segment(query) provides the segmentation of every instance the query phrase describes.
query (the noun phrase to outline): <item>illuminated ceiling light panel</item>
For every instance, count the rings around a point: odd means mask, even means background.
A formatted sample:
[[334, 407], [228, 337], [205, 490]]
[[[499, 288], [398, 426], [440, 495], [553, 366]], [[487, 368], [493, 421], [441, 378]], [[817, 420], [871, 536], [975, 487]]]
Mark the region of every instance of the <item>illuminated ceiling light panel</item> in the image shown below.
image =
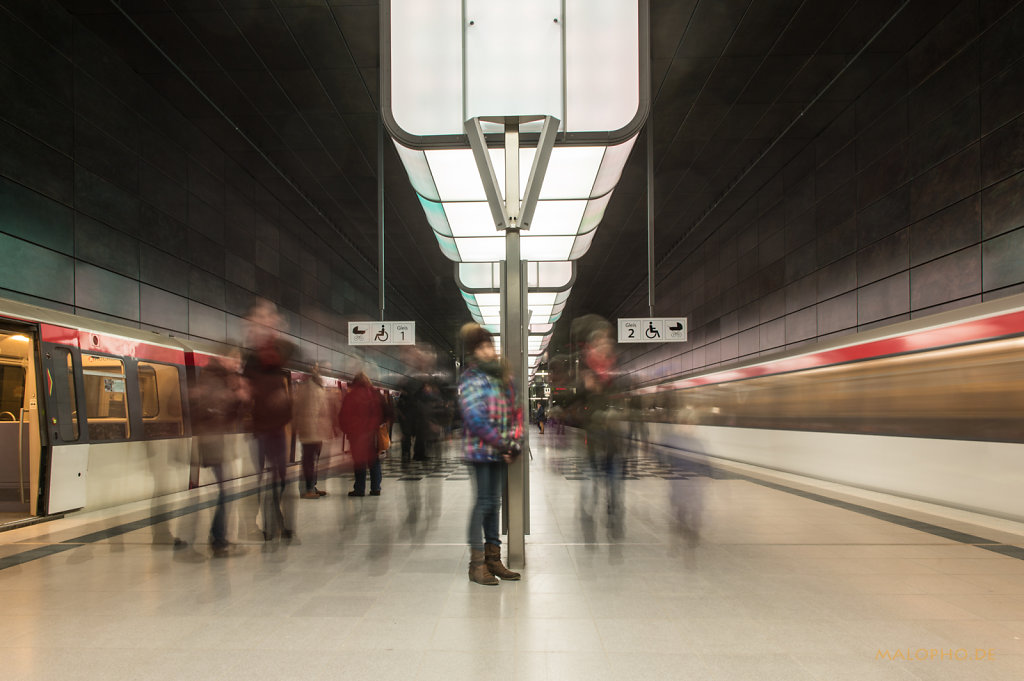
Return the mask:
[[[553, 335], [549, 332], [541, 334], [530, 333], [527, 337], [527, 348], [528, 354], [535, 355], [541, 355], [546, 351]], [[501, 341], [500, 336], [501, 328], [501, 324], [497, 324], [492, 327], [486, 327], [495, 334], [492, 340], [496, 349], [500, 354], [501, 348]]]
[[[575, 278], [575, 264], [571, 262], [527, 262], [527, 280], [529, 289], [563, 290], [572, 285]], [[469, 262], [456, 264], [457, 277], [460, 288], [464, 290], [483, 290], [498, 291], [500, 287], [500, 263], [496, 262], [485, 263]]]
[[467, 262], [485, 262], [504, 259], [505, 241], [503, 235], [487, 238], [466, 238], [457, 240], [457, 251], [462, 261]]
[[[610, 199], [612, 190], [619, 178], [635, 139], [635, 135], [615, 147], [554, 147], [532, 222], [528, 230], [521, 231], [523, 259], [544, 262], [576, 260], [586, 253]], [[469, 149], [430, 149], [419, 151], [405, 147], [396, 139], [395, 144], [430, 225], [447, 257], [458, 262], [484, 262], [504, 260], [504, 251], [485, 244], [470, 244], [463, 248], [464, 239], [495, 237], [502, 235], [494, 223], [472, 153]], [[521, 187], [525, 188], [535, 149], [525, 149], [521, 154]], [[499, 186], [503, 186], [503, 151], [489, 150]], [[453, 237], [457, 245], [456, 249], [445, 243], [447, 237]], [[563, 237], [556, 241], [548, 237]]]
[[[381, 0], [382, 117], [443, 254], [457, 263], [459, 287], [484, 291], [500, 289], [497, 262], [505, 258], [503, 233], [488, 205], [483, 184], [466, 135], [466, 122], [480, 117], [551, 116], [560, 123], [531, 223], [521, 231], [521, 258], [528, 261], [528, 289], [566, 289], [565, 296], [551, 301], [531, 298], [531, 326], [546, 327], [558, 319], [576, 273], [570, 261], [581, 258], [589, 249], [649, 108], [649, 0], [519, 0], [515, 3], [487, 0]], [[541, 121], [520, 126], [520, 191], [525, 193]], [[477, 321], [495, 322], [493, 299], [467, 299], [467, 305]], [[500, 193], [504, 193], [504, 149], [487, 148]], [[502, 132], [500, 123], [480, 121], [484, 133]]]
[[388, 124], [413, 137], [460, 136], [464, 120], [475, 116], [551, 114], [563, 121], [562, 132], [605, 132], [626, 129], [647, 107], [647, 1], [565, 0], [562, 15], [562, 0], [518, 0], [515, 4], [481, 0], [384, 0], [382, 4], [384, 93]]
[[[531, 333], [551, 331], [548, 327], [558, 320], [572, 289], [559, 292], [528, 292], [527, 299], [527, 306], [531, 313], [530, 322]], [[500, 293], [470, 293], [462, 290], [462, 296], [468, 307], [474, 320], [482, 324], [487, 320], [500, 319]]]

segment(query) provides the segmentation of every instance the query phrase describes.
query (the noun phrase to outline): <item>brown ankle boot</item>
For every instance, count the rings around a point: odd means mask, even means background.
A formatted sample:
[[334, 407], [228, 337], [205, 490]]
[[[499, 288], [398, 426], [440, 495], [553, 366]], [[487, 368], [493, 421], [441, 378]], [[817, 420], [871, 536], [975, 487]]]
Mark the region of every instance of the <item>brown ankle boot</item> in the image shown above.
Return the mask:
[[485, 544], [486, 568], [494, 575], [504, 580], [517, 580], [521, 579], [520, 573], [511, 571], [502, 564], [500, 556], [500, 547], [492, 544]]
[[498, 580], [490, 571], [485, 563], [485, 557], [483, 552], [471, 548], [471, 556], [469, 566], [469, 577], [470, 581], [483, 585], [499, 585]]

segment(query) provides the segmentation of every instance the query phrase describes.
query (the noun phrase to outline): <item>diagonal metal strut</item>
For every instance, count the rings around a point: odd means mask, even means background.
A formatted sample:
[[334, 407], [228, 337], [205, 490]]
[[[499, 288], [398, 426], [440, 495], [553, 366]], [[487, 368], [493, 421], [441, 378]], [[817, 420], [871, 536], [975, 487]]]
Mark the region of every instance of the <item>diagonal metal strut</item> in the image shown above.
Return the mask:
[[[515, 229], [528, 230], [534, 214], [560, 121], [552, 116], [502, 116], [498, 117], [475, 117], [466, 121], [464, 125], [483, 185], [488, 204], [497, 230]], [[538, 120], [543, 122], [537, 149], [521, 203], [518, 196], [502, 198], [502, 189], [498, 182], [488, 151], [486, 139], [482, 129], [481, 121], [504, 124], [506, 140], [513, 134], [517, 139], [521, 124]], [[514, 164], [518, 169], [518, 161]]]

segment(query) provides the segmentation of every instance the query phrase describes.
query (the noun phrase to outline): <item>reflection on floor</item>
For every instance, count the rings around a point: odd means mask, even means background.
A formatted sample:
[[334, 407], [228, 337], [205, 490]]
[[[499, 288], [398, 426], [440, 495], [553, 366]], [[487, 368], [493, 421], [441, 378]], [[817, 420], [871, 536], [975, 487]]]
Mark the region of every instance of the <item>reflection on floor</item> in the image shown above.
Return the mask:
[[214, 559], [205, 541], [212, 517], [209, 489], [152, 507], [149, 502], [0, 533], [0, 650], [5, 681], [56, 679], [481, 679], [495, 680], [808, 679], [1019, 679], [1024, 677], [1024, 562], [967, 537], [869, 512], [648, 452], [632, 451], [620, 485], [609, 484], [572, 434], [560, 438], [535, 435], [531, 479], [531, 531], [523, 580], [489, 588], [467, 582], [464, 538], [472, 487], [452, 443], [436, 461], [403, 465], [393, 447], [380, 497], [349, 498], [350, 477], [332, 477], [320, 486], [329, 496], [302, 501], [291, 485], [288, 508], [298, 537], [291, 541], [263, 542], [256, 521], [258, 496], [245, 489], [234, 489], [228, 527], [238, 545], [226, 559]]
[[12, 512], [0, 511], [0, 528], [7, 524], [19, 521], [28, 517], [26, 512]]

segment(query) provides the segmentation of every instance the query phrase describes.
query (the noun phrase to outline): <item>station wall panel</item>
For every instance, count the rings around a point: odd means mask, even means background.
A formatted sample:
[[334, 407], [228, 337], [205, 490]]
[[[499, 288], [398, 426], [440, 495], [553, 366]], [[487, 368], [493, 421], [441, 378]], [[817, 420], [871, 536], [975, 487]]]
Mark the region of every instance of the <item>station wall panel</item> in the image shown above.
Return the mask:
[[[6, 93], [0, 109], [0, 295], [134, 326], [231, 343], [244, 341], [243, 315], [256, 296], [274, 300], [308, 359], [336, 360], [348, 370], [365, 362], [373, 375], [385, 376], [398, 366], [385, 351], [355, 358], [344, 351], [346, 318], [376, 316], [376, 291], [348, 256], [302, 220], [304, 207], [279, 203], [274, 193], [282, 178], [267, 173], [252, 149], [253, 167], [242, 167], [224, 153], [242, 142], [227, 126], [223, 139], [213, 139], [187, 120], [183, 102], [163, 99], [145, 79], [177, 78], [157, 55], [145, 77], [129, 67], [107, 43], [65, 10], [57, 0], [41, 0], [0, 7], [0, 90]], [[394, 304], [392, 314], [413, 316]]]
[[[1024, 43], [1013, 37], [1024, 31], [1024, 3], [982, 3], [952, 0], [907, 8], [914, 20], [880, 39], [886, 51], [864, 53], [802, 120], [822, 122], [818, 132], [802, 138], [795, 126], [730, 193], [681, 247], [692, 249], [672, 271], [658, 271], [657, 297], [690, 318], [690, 339], [664, 357], [645, 345], [623, 349], [622, 367], [642, 384], [666, 373], [675, 376], [812, 342], [997, 298], [1024, 291], [1024, 127], [1024, 91], [1019, 86], [1024, 69]], [[656, 197], [676, 189], [686, 160], [665, 158], [657, 165], [670, 171], [656, 181]], [[623, 308], [622, 317], [646, 313], [646, 298], [638, 293]], [[674, 130], [671, 114], [655, 108], [655, 123]], [[677, 223], [679, 215], [657, 214], [660, 225]], [[874, 63], [883, 65], [870, 80], [863, 78]]]

